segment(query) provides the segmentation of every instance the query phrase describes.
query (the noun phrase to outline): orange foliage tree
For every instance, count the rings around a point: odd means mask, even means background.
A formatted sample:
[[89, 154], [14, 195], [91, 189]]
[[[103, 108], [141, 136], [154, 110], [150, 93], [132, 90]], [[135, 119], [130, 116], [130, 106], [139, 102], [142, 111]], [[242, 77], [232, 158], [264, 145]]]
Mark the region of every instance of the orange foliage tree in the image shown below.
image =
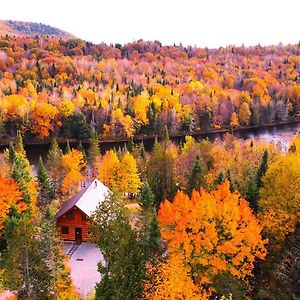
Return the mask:
[[145, 281], [144, 288], [144, 299], [155, 300], [172, 300], [187, 299], [191, 300], [202, 299], [204, 300], [207, 299], [205, 292], [202, 291], [194, 284], [192, 279], [189, 275], [190, 267], [185, 265], [180, 255], [172, 255], [166, 262], [161, 264], [156, 268], [153, 269], [151, 265], [147, 266], [147, 270], [148, 276], [153, 272], [155, 273], [152, 281]]
[[218, 189], [210, 193], [203, 190], [199, 192], [193, 191], [191, 200], [187, 195], [180, 191], [175, 196], [173, 203], [167, 200], [161, 205], [158, 216], [161, 229], [161, 235], [166, 240], [169, 252], [173, 255], [182, 255], [185, 264], [191, 268], [190, 274], [194, 280], [195, 284], [201, 287], [211, 283], [215, 275], [225, 272], [229, 272], [234, 277], [244, 280], [247, 276], [251, 276], [254, 265], [255, 258], [264, 259], [266, 252], [265, 245], [267, 241], [262, 239], [261, 235], [262, 227], [258, 224], [258, 220], [252, 212], [247, 201], [241, 198], [237, 192], [231, 193], [228, 181], [218, 187]]
[[58, 112], [57, 108], [47, 103], [39, 103], [35, 108], [32, 113], [31, 118], [32, 132], [38, 135], [39, 137], [44, 138], [49, 136], [49, 132], [53, 130], [54, 123]]
[[7, 218], [7, 215], [9, 211], [9, 208], [14, 205], [17, 207], [19, 212], [21, 212], [27, 209], [27, 207], [25, 203], [21, 201], [20, 202], [22, 194], [19, 190], [17, 184], [11, 179], [6, 179], [1, 176], [3, 175], [0, 175], [0, 233], [3, 228], [4, 223]]

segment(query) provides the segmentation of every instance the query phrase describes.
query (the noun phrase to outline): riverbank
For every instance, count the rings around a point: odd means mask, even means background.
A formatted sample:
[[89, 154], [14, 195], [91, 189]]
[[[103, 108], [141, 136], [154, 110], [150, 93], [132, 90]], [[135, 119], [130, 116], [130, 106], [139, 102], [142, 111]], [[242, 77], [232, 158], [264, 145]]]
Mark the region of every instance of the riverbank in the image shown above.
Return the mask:
[[[222, 128], [213, 128], [205, 131], [183, 132], [174, 135], [170, 134], [170, 138], [176, 140], [181, 139], [188, 135], [192, 136], [196, 138], [204, 138], [217, 135], [223, 135], [227, 133], [230, 127]], [[233, 131], [238, 134], [240, 133], [244, 133], [248, 131], [258, 130], [262, 130], [274, 127], [281, 128], [279, 127], [284, 126], [296, 124], [300, 124], [300, 118], [296, 120], [292, 120], [284, 122], [279, 122], [254, 126], [246, 126], [235, 128]], [[43, 139], [34, 138], [30, 139], [25, 137], [23, 139], [24, 145], [29, 146], [36, 146], [34, 145], [45, 146], [50, 145], [51, 141], [51, 138]], [[118, 138], [113, 138], [99, 139], [99, 144], [122, 144], [128, 142], [128, 137], [120, 137]], [[156, 139], [157, 135], [140, 135], [134, 137], [134, 142], [150, 142]], [[14, 138], [2, 138], [0, 141], [0, 147], [7, 147], [10, 142], [14, 142]], [[82, 144], [85, 145], [89, 144], [89, 139], [78, 140], [80, 139], [68, 139], [70, 144], [78, 144], [80, 140]], [[67, 143], [67, 139], [63, 137], [56, 137], [59, 144], [63, 145]]]

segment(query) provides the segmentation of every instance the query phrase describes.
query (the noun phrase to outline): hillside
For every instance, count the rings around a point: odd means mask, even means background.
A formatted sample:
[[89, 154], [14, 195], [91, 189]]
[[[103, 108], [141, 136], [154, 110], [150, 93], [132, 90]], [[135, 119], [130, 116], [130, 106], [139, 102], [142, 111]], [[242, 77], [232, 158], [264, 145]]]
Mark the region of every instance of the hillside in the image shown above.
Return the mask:
[[52, 36], [58, 38], [74, 38], [74, 35], [71, 34], [57, 28], [47, 25], [40, 23], [28, 22], [18, 21], [4, 20], [0, 20], [0, 35], [15, 35], [20, 37], [23, 36], [30, 37], [38, 35], [48, 36]]

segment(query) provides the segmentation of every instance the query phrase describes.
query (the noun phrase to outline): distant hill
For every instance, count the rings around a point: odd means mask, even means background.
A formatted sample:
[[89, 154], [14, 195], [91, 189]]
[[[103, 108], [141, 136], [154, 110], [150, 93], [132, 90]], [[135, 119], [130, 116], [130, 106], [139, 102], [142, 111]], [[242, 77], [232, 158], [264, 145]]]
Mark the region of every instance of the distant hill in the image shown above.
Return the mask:
[[74, 38], [75, 36], [71, 34], [57, 28], [47, 25], [40, 23], [28, 22], [18, 21], [4, 20], [0, 20], [0, 35], [7, 35], [5, 34], [11, 35], [22, 36], [26, 37], [30, 36], [30, 37], [38, 35], [49, 36], [51, 36], [59, 38]]

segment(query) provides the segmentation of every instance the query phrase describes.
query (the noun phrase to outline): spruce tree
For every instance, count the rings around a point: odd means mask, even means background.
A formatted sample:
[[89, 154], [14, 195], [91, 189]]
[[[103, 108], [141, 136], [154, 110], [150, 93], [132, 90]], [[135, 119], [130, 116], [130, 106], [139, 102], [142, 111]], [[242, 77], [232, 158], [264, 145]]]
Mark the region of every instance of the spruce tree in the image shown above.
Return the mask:
[[72, 284], [70, 274], [66, 269], [65, 264], [65, 257], [62, 250], [62, 243], [59, 236], [56, 228], [55, 223], [48, 207], [42, 217], [39, 233], [39, 248], [40, 253], [44, 258], [46, 263], [48, 267], [49, 276], [48, 287], [49, 294], [53, 295], [57, 300], [61, 294], [65, 294], [64, 295], [72, 293]]
[[166, 145], [170, 140], [170, 138], [168, 128], [169, 127], [165, 126], [164, 131], [163, 137], [163, 141]]
[[71, 152], [71, 147], [70, 146], [69, 139], [67, 139], [66, 147], [65, 150], [65, 154], [67, 154]]
[[152, 152], [152, 156], [147, 165], [147, 178], [149, 185], [155, 196], [156, 207], [158, 208], [161, 202], [167, 198], [172, 200], [176, 191], [175, 175], [174, 168], [174, 159], [161, 143], [155, 142]]
[[144, 160], [146, 158], [145, 147], [144, 148], [144, 144], [142, 141], [140, 148], [140, 155]]
[[263, 154], [261, 164], [259, 168], [258, 169], [256, 176], [257, 183], [257, 187], [258, 191], [263, 185], [262, 180], [262, 178], [265, 174], [268, 168], [268, 152], [266, 149]]
[[77, 151], [78, 149], [81, 153], [82, 151], [83, 157], [84, 155], [84, 160], [87, 161], [87, 157], [85, 149], [83, 147], [81, 140], [80, 140], [77, 146]]
[[160, 229], [158, 221], [157, 214], [155, 209], [152, 209], [150, 216], [150, 221], [148, 224], [148, 235], [146, 241], [147, 239], [147, 247], [146, 251], [149, 259], [150, 259], [155, 255], [160, 254], [160, 253], [162, 249], [161, 242]]
[[218, 174], [218, 175], [215, 181], [215, 185], [219, 185], [225, 182], [225, 177], [222, 171]]
[[30, 218], [24, 216], [18, 220], [12, 234], [7, 237], [7, 249], [4, 255], [3, 262], [4, 260], [4, 273], [3, 275], [4, 287], [10, 290], [18, 291], [18, 299], [48, 299], [48, 291], [50, 274], [44, 257], [39, 248], [39, 241], [38, 243], [36, 228]]
[[141, 190], [141, 195], [140, 199], [143, 209], [147, 210], [154, 207], [155, 202], [155, 198], [153, 193], [147, 181], [146, 181], [142, 187]]
[[48, 174], [51, 179], [52, 180], [55, 194], [56, 195], [60, 189], [60, 185], [63, 177], [62, 171], [62, 161], [63, 153], [55, 139], [51, 140], [51, 144], [47, 157], [46, 164], [46, 168], [48, 172]]
[[134, 149], [134, 145], [135, 147], [133, 137], [130, 137], [127, 143], [127, 149], [131, 154]]
[[142, 293], [143, 281], [145, 277], [145, 256], [143, 244], [138, 234], [131, 226], [129, 222], [129, 215], [124, 206], [124, 202], [119, 195], [115, 194], [104, 200], [96, 211], [94, 217], [94, 225], [91, 231], [95, 234], [97, 243], [104, 257], [105, 264], [99, 264], [99, 271], [102, 275], [101, 280], [96, 286], [96, 299], [110, 300], [111, 299], [119, 299], [126, 300], [139, 299]]
[[[10, 143], [10, 148], [6, 152], [7, 157], [11, 164], [11, 176], [19, 186], [20, 191], [22, 191], [22, 200], [28, 207], [26, 212], [31, 212], [35, 204], [36, 196], [35, 198], [34, 183], [34, 179], [30, 165], [29, 161], [24, 154], [25, 152], [23, 147], [22, 140], [20, 134], [14, 147]], [[17, 151], [14, 149], [20, 149]]]
[[187, 191], [189, 195], [191, 195], [193, 190], [193, 189], [198, 190], [200, 189], [200, 184], [202, 177], [202, 169], [200, 161], [200, 158], [197, 154], [195, 161], [195, 162], [190, 175], [188, 179], [187, 187]]
[[245, 199], [249, 202], [250, 207], [252, 208], [254, 212], [257, 212], [258, 204], [259, 192], [257, 186], [257, 181], [256, 176], [252, 176], [254, 177], [251, 177], [248, 183], [245, 195]]
[[265, 150], [262, 157], [260, 166], [259, 167], [256, 173], [253, 177], [251, 177], [248, 183], [246, 192], [245, 197], [248, 200], [251, 207], [254, 211], [255, 212], [257, 212], [258, 208], [259, 193], [260, 187], [261, 189], [263, 185], [262, 181], [262, 178], [265, 174], [267, 170], [268, 166], [268, 152], [269, 151]]
[[232, 179], [231, 174], [231, 173], [230, 169], [227, 169], [226, 174], [226, 179], [229, 181], [230, 189], [231, 192], [234, 192], [236, 188], [236, 186]]
[[38, 202], [39, 206], [43, 206], [43, 207], [50, 203], [51, 201], [54, 197], [54, 191], [53, 184], [50, 179], [48, 175], [44, 166], [42, 158], [40, 156], [39, 161], [39, 165], [37, 174], [38, 188], [39, 195], [38, 196]]
[[88, 159], [90, 163], [92, 163], [94, 162], [96, 157], [100, 155], [99, 138], [96, 130], [94, 128], [91, 133], [90, 144], [88, 152]]
[[20, 131], [19, 132], [18, 130], [16, 139], [15, 143], [15, 147], [14, 147], [16, 152], [26, 157], [26, 153], [24, 148], [23, 141]]

